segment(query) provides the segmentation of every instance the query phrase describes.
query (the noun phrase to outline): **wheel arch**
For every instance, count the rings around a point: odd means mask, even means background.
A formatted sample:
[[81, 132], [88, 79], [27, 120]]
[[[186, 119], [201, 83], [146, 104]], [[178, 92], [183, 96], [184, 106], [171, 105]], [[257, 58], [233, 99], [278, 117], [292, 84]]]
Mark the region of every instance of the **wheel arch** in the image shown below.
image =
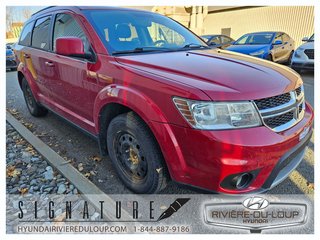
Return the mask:
[[20, 71], [17, 72], [18, 78], [18, 80], [19, 84], [21, 90], [22, 88], [22, 79], [25, 78], [24, 74]]
[[[99, 140], [100, 150], [103, 155], [107, 154], [106, 143], [106, 133], [109, 125], [113, 118], [121, 114], [128, 112], [134, 112], [146, 124], [156, 140], [159, 145], [156, 134], [155, 133], [149, 123], [151, 121], [166, 122], [166, 119], [163, 115], [161, 111], [155, 103], [149, 98], [141, 93], [130, 88], [119, 86], [112, 85], [106, 88], [101, 91], [98, 95], [95, 102], [94, 113], [95, 118], [94, 120], [97, 132], [99, 136]], [[159, 144], [160, 149], [162, 147]]]

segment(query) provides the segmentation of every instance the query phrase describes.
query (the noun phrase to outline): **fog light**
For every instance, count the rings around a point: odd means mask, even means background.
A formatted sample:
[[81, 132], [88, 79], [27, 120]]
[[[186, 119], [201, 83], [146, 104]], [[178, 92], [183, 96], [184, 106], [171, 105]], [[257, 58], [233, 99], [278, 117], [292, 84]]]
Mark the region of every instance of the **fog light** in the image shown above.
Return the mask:
[[234, 183], [236, 188], [238, 189], [242, 189], [248, 186], [252, 179], [252, 175], [248, 173], [243, 173], [240, 175], [236, 176], [233, 180]]

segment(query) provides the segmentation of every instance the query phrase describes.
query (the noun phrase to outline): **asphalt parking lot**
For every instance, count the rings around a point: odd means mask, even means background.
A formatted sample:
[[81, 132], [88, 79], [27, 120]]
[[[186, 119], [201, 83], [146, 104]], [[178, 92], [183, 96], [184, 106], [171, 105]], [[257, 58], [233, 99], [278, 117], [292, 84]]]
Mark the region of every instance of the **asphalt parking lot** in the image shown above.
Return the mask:
[[[17, 118], [24, 123], [38, 136], [46, 143], [84, 174], [103, 191], [110, 194], [130, 193], [117, 177], [112, 167], [111, 163], [107, 157], [100, 158], [98, 146], [96, 142], [78, 130], [71, 126], [52, 113], [43, 118], [35, 118], [30, 115], [25, 104], [24, 99], [17, 80], [17, 72], [6, 72], [6, 97], [7, 109]], [[313, 137], [308, 147], [303, 161], [296, 170], [292, 173], [288, 179], [269, 192], [273, 194], [313, 194], [314, 190], [314, 137]], [[314, 107], [314, 75], [310, 72], [303, 72], [302, 77], [304, 81], [306, 99]], [[167, 188], [161, 193], [166, 194], [189, 194], [198, 193], [198, 191], [192, 190], [178, 184], [171, 182]]]

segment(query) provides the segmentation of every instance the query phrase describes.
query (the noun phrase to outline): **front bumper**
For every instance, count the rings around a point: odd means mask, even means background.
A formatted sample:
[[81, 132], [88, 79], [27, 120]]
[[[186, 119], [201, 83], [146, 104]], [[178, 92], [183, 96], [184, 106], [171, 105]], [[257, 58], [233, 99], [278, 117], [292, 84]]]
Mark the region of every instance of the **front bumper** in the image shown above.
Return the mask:
[[314, 70], [314, 59], [308, 57], [304, 52], [305, 51], [296, 51], [293, 56], [293, 57], [291, 61], [291, 68], [299, 70]]
[[[172, 124], [152, 123], [154, 132], [166, 160], [171, 177], [177, 182], [203, 189], [218, 192], [230, 194], [236, 194], [254, 192], [262, 192], [274, 187], [282, 181], [296, 168], [303, 158], [305, 148], [309, 141], [312, 134], [313, 112], [310, 105], [306, 103], [306, 108], [304, 117], [301, 121], [291, 128], [283, 132], [276, 133], [264, 126], [260, 127], [225, 131], [206, 131], [180, 127]], [[249, 172], [254, 172], [254, 178], [247, 187], [240, 189], [232, 189], [223, 184], [224, 180], [230, 176]], [[310, 132], [300, 141], [299, 135], [309, 126]]]
[[314, 61], [302, 61], [300, 62], [296, 61], [292, 61], [291, 66], [291, 68], [299, 70], [314, 70]]

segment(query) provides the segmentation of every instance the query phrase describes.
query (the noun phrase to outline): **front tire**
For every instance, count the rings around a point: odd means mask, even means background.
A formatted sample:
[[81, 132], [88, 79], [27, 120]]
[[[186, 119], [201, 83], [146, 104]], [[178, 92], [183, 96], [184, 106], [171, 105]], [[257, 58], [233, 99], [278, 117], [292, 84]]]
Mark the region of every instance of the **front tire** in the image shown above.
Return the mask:
[[34, 97], [30, 87], [26, 79], [24, 77], [22, 80], [22, 89], [26, 104], [30, 114], [36, 117], [40, 117], [45, 116], [48, 112], [49, 111], [37, 103]]
[[167, 171], [161, 151], [154, 137], [145, 123], [136, 115], [132, 112], [129, 112], [116, 117], [111, 121], [107, 131], [107, 145], [110, 158], [119, 177], [126, 186], [135, 193], [156, 193], [165, 188], [167, 181]]

